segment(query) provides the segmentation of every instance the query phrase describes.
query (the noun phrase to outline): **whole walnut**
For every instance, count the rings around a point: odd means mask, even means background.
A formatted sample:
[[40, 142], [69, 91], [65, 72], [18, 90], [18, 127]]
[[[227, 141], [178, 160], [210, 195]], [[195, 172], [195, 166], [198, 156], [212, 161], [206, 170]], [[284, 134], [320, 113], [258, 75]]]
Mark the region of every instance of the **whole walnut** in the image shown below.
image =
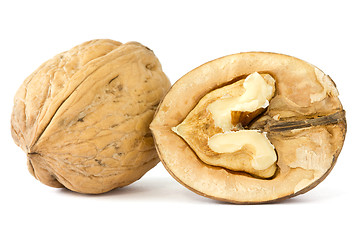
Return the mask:
[[127, 185], [137, 180], [159, 162], [149, 127], [158, 104], [170, 87], [170, 82], [164, 73], [158, 60], [150, 49], [136, 42], [122, 43], [111, 40], [92, 40], [79, 45], [68, 51], [59, 54], [44, 63], [25, 80], [15, 95], [13, 112], [11, 119], [11, 133], [16, 144], [20, 146], [27, 155], [28, 169], [32, 175], [46, 185], [54, 187], [64, 187], [76, 192], [97, 194]]

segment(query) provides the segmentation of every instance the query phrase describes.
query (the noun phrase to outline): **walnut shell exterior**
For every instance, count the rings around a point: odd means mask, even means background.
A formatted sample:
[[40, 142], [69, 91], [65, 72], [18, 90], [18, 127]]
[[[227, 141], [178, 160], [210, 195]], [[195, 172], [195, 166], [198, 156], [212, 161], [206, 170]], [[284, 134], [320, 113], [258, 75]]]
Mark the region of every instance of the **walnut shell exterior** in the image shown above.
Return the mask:
[[[333, 168], [342, 148], [345, 137], [346, 127], [345, 112], [338, 97], [338, 93], [334, 82], [318, 68], [297, 58], [280, 54], [260, 52], [249, 52], [226, 56], [204, 64], [186, 74], [174, 84], [161, 103], [150, 126], [161, 161], [170, 174], [179, 182], [189, 189], [200, 195], [214, 199], [233, 203], [246, 204], [272, 202], [289, 198], [306, 192], [313, 188], [323, 180]], [[276, 91], [265, 112], [251, 123], [249, 129], [266, 132], [277, 153], [277, 171], [274, 177], [267, 179], [260, 179], [243, 172], [237, 172], [224, 168], [207, 164], [196, 154], [191, 145], [200, 143], [185, 141], [171, 129], [183, 122], [204, 96], [215, 90], [243, 79], [254, 72], [269, 74], [275, 79]], [[196, 133], [196, 126], [200, 127], [205, 125], [192, 122], [193, 132]]]
[[159, 162], [149, 127], [158, 104], [170, 87], [170, 82], [164, 73], [158, 60], [151, 50], [137, 42], [121, 43], [116, 41], [99, 39], [86, 42], [58, 55], [44, 63], [25, 80], [15, 95], [13, 111], [11, 118], [11, 133], [15, 142], [27, 155], [29, 172], [37, 179], [48, 186], [57, 187], [64, 187], [76, 192], [96, 194], [106, 192], [115, 188], [125, 186], [137, 180]]

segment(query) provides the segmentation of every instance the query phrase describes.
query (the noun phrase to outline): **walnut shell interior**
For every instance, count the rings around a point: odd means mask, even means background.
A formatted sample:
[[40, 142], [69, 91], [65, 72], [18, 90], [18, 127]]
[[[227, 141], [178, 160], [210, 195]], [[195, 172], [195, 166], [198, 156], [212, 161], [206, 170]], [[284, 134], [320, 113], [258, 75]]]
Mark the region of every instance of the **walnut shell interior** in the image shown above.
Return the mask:
[[159, 102], [168, 90], [170, 86], [170, 82], [162, 70], [159, 61], [150, 49], [136, 42], [131, 42], [124, 44], [112, 40], [100, 39], [86, 42], [56, 56], [43, 64], [25, 80], [15, 95], [13, 111], [11, 121], [11, 131], [15, 143], [21, 147], [27, 155], [29, 171], [44, 184], [54, 187], [65, 187], [74, 191], [84, 193], [100, 193], [130, 184], [138, 179], [159, 162], [154, 145], [149, 126]]
[[[346, 130], [345, 113], [338, 97], [338, 93], [334, 82], [318, 68], [304, 61], [290, 56], [272, 53], [252, 52], [231, 55], [220, 58], [207, 63], [193, 70], [178, 80], [172, 87], [161, 103], [150, 126], [154, 136], [159, 156], [166, 168], [174, 178], [191, 190], [201, 195], [219, 200], [237, 203], [257, 203], [270, 202], [291, 197], [305, 192], [313, 188], [327, 176], [333, 167], [340, 152], [344, 141]], [[242, 80], [254, 72], [271, 75], [275, 80], [275, 93], [267, 107], [247, 128], [267, 133], [267, 137], [277, 152], [277, 170], [274, 176], [270, 178], [259, 178], [253, 173], [245, 171], [236, 171], [220, 166], [215, 166], [205, 161], [196, 149], [207, 148], [206, 143], [196, 140], [198, 133], [204, 133], [204, 126], [210, 122], [206, 118], [206, 114], [191, 123], [192, 127], [193, 143], [189, 134], [186, 141], [172, 130], [186, 119], [206, 95], [216, 90]]]

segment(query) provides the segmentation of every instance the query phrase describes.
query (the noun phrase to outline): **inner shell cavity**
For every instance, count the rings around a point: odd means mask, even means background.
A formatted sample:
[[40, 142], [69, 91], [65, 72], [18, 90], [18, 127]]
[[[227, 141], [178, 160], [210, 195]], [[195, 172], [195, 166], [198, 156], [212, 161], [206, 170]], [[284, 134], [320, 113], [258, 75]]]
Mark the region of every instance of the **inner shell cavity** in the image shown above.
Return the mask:
[[231, 170], [245, 172], [263, 178], [268, 178], [273, 176], [276, 171], [276, 164], [277, 156], [274, 148], [264, 133], [254, 130], [247, 130], [246, 127], [255, 117], [264, 112], [275, 92], [275, 80], [271, 75], [254, 72], [245, 78], [226, 86], [212, 91], [203, 97], [182, 123], [171, 129], [184, 139], [190, 146], [201, 160], [209, 165], [222, 167]]

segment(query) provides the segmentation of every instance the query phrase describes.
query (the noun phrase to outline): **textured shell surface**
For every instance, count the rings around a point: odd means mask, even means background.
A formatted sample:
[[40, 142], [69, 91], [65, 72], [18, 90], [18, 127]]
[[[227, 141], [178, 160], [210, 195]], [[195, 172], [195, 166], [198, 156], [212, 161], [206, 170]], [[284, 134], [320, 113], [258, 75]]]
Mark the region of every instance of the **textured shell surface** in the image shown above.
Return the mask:
[[135, 181], [158, 163], [158, 159], [149, 127], [157, 106], [164, 95], [170, 87], [170, 82], [164, 73], [158, 60], [150, 49], [136, 42], [131, 42], [124, 44], [112, 40], [100, 39], [86, 42], [56, 56], [43, 64], [25, 80], [15, 95], [13, 111], [11, 121], [11, 131], [15, 143], [20, 146], [27, 155], [29, 171], [39, 180], [47, 185], [55, 187], [65, 187], [74, 191], [85, 193], [102, 193], [118, 187], [127, 185]]

